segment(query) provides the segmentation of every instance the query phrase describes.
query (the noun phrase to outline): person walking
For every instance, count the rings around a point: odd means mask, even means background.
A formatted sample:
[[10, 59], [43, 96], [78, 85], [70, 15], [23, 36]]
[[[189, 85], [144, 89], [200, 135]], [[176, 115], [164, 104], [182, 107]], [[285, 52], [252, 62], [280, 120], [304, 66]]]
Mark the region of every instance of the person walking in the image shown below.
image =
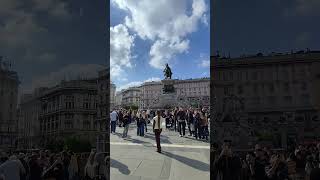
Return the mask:
[[137, 132], [137, 136], [140, 136], [140, 128], [141, 124], [140, 120], [142, 115], [141, 116], [141, 112], [138, 111], [136, 117], [137, 117], [136, 120]]
[[157, 111], [156, 115], [153, 119], [153, 130], [155, 134], [155, 136], [157, 147], [157, 152], [160, 153], [161, 153], [160, 137], [162, 130], [162, 124], [164, 120], [163, 119], [161, 116], [161, 115], [160, 111]]
[[178, 121], [180, 137], [184, 137], [185, 135], [186, 118], [186, 115], [183, 109], [184, 108], [180, 108], [178, 114], [177, 112], [177, 117]]
[[201, 126], [201, 122], [200, 113], [197, 111], [194, 112], [194, 117], [195, 133], [195, 138], [198, 139], [198, 138], [201, 139], [202, 133], [201, 133], [202, 131]]
[[149, 108], [146, 112], [146, 122], [145, 131], [148, 132], [147, 129], [147, 127], [150, 122], [150, 116], [151, 118], [150, 114], [150, 110]]
[[95, 167], [94, 164], [95, 166], [94, 162], [96, 153], [93, 149], [90, 154], [84, 169], [85, 180], [93, 180], [95, 177]]
[[118, 122], [119, 120], [118, 124], [119, 122], [119, 127], [122, 127], [123, 119], [123, 113], [122, 109], [121, 109], [118, 114]]
[[177, 130], [177, 119], [178, 107], [176, 107], [173, 112], [174, 117], [173, 120], [174, 131], [176, 132]]
[[123, 132], [123, 136], [121, 137], [126, 138], [127, 136], [127, 135], [129, 127], [130, 121], [129, 123], [130, 119], [129, 121], [129, 116], [128, 112], [125, 112], [125, 114], [123, 118], [123, 125], [124, 129]]
[[189, 132], [189, 136], [192, 136], [193, 132], [192, 131], [192, 127], [191, 127], [193, 123], [193, 114], [191, 109], [188, 109], [186, 115], [187, 123]]
[[111, 133], [115, 133], [116, 131], [116, 123], [118, 116], [117, 112], [116, 112], [114, 108], [113, 110], [110, 114], [111, 126]]
[[140, 113], [140, 121], [139, 119], [140, 125], [140, 130], [139, 128], [140, 132], [139, 132], [141, 136], [144, 136], [145, 135], [144, 131], [145, 127], [147, 124], [146, 125], [147, 121], [147, 118], [145, 110], [144, 112], [143, 110], [141, 115]]
[[201, 126], [202, 132], [201, 130], [202, 134], [202, 139], [204, 139], [208, 140], [209, 131], [208, 130], [208, 121], [207, 116], [204, 110], [202, 110], [200, 114], [201, 122]]

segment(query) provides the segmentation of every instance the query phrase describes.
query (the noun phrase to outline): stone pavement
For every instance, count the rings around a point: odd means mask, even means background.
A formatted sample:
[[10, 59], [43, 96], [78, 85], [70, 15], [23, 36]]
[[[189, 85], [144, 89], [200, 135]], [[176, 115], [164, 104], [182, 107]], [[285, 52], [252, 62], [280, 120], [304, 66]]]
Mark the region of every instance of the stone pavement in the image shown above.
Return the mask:
[[111, 158], [111, 174], [110, 179], [113, 180], [208, 180], [210, 177], [210, 147], [209, 142], [200, 141], [188, 136], [188, 130], [185, 137], [179, 137], [178, 132], [164, 130], [161, 135], [162, 154], [156, 152], [155, 139], [151, 125], [148, 126], [148, 131], [145, 137], [137, 136], [136, 126], [131, 123], [129, 130], [127, 139], [123, 139], [121, 136], [124, 129], [117, 127], [116, 134], [111, 134], [110, 138]]

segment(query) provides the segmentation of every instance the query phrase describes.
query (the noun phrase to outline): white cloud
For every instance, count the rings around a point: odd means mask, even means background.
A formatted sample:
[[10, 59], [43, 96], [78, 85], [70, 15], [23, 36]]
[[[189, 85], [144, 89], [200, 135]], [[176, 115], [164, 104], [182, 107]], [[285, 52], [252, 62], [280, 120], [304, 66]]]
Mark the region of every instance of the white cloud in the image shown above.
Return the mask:
[[34, 17], [32, 14], [23, 12], [17, 12], [15, 15], [8, 17], [5, 21], [3, 26], [0, 26], [0, 41], [7, 46], [12, 48], [25, 47], [31, 46], [34, 42], [34, 39], [38, 33], [46, 32], [46, 29], [40, 26], [35, 22]]
[[200, 64], [198, 65], [201, 67], [206, 67], [204, 68], [210, 67], [210, 60], [202, 60]]
[[308, 32], [303, 32], [299, 34], [298, 35], [295, 40], [295, 44], [299, 47], [303, 47], [307, 46], [308, 42], [312, 39], [312, 34]]
[[169, 63], [170, 59], [171, 61], [172, 59], [176, 53], [180, 53], [187, 52], [187, 50], [189, 46], [189, 40], [186, 40], [179, 42], [170, 43], [169, 41], [161, 40], [157, 40], [151, 47], [150, 53], [151, 59], [149, 63], [151, 66], [159, 69], [163, 69], [166, 63]]
[[32, 89], [39, 87], [51, 87], [57, 85], [62, 80], [72, 80], [81, 78], [82, 79], [87, 79], [94, 78], [98, 77], [98, 72], [101, 70], [105, 69], [105, 67], [101, 65], [95, 64], [71, 64], [69, 65], [64, 67], [55, 72], [51, 72], [50, 74], [39, 77], [37, 77], [33, 78], [32, 83]]
[[210, 67], [210, 61], [209, 56], [203, 53], [201, 53], [200, 56], [199, 61], [201, 62], [197, 65], [199, 65], [199, 67], [207, 68]]
[[152, 77], [144, 81], [145, 82], [160, 81], [162, 80], [158, 77]]
[[37, 62], [53, 62], [56, 58], [54, 52], [48, 46], [47, 40], [49, 33], [45, 26], [40, 23], [37, 18], [37, 12], [42, 11], [48, 12], [49, 16], [57, 16], [61, 17], [64, 16], [68, 16], [69, 12], [67, 10], [67, 4], [61, 0], [32, 0], [30, 4], [30, 8], [24, 6], [25, 2], [18, 0], [2, 0], [0, 8], [0, 15], [2, 18], [0, 25], [0, 48], [7, 53], [4, 54], [15, 54], [16, 61], [22, 62], [26, 62], [30, 63]]
[[189, 8], [186, 0], [161, 0], [157, 1], [143, 0], [139, 1], [121, 0], [112, 0], [112, 3], [118, 6], [120, 8], [130, 13], [125, 19], [125, 23], [128, 27], [139, 35], [144, 40], [148, 39], [154, 41], [150, 51], [150, 60], [149, 64], [153, 67], [162, 69], [164, 64], [172, 60], [176, 54], [187, 52], [189, 45], [189, 40], [187, 39], [187, 35], [197, 30], [199, 22], [204, 22], [203, 19], [204, 13], [208, 10], [204, 0], [193, 0], [192, 7], [192, 12], [190, 16], [188, 13]]
[[34, 8], [37, 11], [41, 11], [46, 12], [50, 15], [55, 17], [64, 18], [70, 17], [71, 13], [68, 11], [67, 7], [67, 3], [60, 0], [33, 0]]
[[320, 1], [318, 0], [294, 0], [294, 2], [293, 6], [286, 9], [285, 8], [284, 15], [287, 16], [297, 16], [295, 15], [302, 16], [316, 16], [320, 15], [320, 10], [319, 12], [320, 6]]
[[131, 49], [134, 45], [134, 36], [130, 35], [126, 26], [122, 24], [118, 25], [113, 27], [110, 27], [110, 59], [111, 75], [111, 79], [118, 78], [122, 78], [120, 77], [124, 75], [124, 68], [128, 68], [132, 67], [131, 58], [132, 60]]
[[117, 91], [122, 91], [120, 90], [126, 89], [130, 87], [140, 86], [143, 82], [139, 81], [134, 81], [129, 83], [128, 83], [119, 87], [119, 89], [117, 86]]

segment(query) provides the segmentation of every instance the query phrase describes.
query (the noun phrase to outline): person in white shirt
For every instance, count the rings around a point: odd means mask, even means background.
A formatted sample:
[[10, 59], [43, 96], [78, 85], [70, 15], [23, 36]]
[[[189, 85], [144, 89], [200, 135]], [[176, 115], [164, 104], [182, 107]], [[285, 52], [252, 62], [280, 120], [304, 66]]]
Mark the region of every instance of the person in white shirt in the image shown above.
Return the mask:
[[161, 113], [159, 110], [156, 112], [156, 116], [153, 119], [153, 130], [155, 134], [155, 136], [157, 147], [157, 152], [161, 153], [160, 136], [160, 135], [162, 131], [162, 125], [164, 121], [164, 119], [165, 118], [161, 117]]
[[116, 124], [118, 115], [116, 111], [114, 110], [110, 113], [111, 127], [111, 133], [115, 133], [116, 129]]

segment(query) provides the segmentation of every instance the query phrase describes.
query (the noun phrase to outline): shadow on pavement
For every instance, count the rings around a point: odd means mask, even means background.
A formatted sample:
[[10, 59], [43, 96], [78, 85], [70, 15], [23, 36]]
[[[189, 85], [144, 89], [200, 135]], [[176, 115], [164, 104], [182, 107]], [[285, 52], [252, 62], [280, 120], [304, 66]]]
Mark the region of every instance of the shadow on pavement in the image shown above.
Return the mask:
[[130, 173], [130, 169], [129, 171], [128, 166], [120, 162], [113, 159], [111, 159], [110, 166], [110, 167], [117, 168], [122, 174], [129, 175]]
[[137, 139], [127, 138], [124, 140], [129, 141], [133, 143], [144, 144], [149, 142], [142, 141]]
[[208, 172], [210, 171], [210, 167], [209, 164], [196, 160], [185, 157], [179, 155], [173, 154], [169, 152], [162, 151], [162, 154], [176, 160], [189, 166], [196, 169], [203, 171], [208, 171]]
[[196, 138], [192, 136], [193, 137], [189, 136], [185, 136], [185, 138], [197, 141], [207, 143], [209, 144], [211, 142], [209, 140], [201, 139], [196, 139]]
[[[123, 133], [114, 132], [116, 133], [113, 134], [119, 137], [119, 138], [123, 138], [122, 135], [123, 137]], [[127, 135], [127, 138], [131, 138], [131, 136], [129, 135]]]
[[[172, 142], [168, 140], [168, 137], [163, 135], [161, 135], [161, 143], [172, 144]], [[145, 136], [143, 137], [151, 139], [154, 141], [155, 141], [155, 136], [153, 135], [145, 134]]]

